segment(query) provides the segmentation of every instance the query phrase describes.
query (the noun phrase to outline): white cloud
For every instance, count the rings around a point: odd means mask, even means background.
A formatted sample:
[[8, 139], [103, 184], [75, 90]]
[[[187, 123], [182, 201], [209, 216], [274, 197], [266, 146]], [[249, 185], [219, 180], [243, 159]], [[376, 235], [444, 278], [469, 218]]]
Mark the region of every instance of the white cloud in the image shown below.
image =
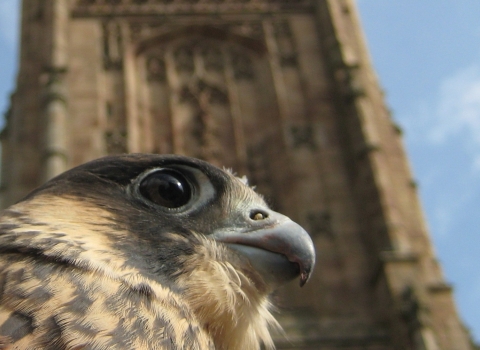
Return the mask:
[[428, 136], [429, 141], [434, 144], [439, 144], [444, 142], [451, 137], [462, 137], [464, 143], [466, 141], [470, 148], [475, 154], [475, 158], [480, 157], [480, 65], [473, 65], [445, 79], [440, 86], [439, 97], [439, 101], [434, 115], [435, 119]]
[[414, 149], [423, 151], [425, 158], [416, 164], [421, 170], [419, 174], [422, 195], [430, 201], [429, 211], [432, 219], [432, 229], [436, 236], [442, 240], [449, 239], [453, 227], [459, 224], [458, 220], [479, 194], [480, 190], [480, 64], [474, 64], [456, 71], [444, 78], [439, 85], [437, 91], [431, 91], [428, 100], [416, 101], [413, 113], [402, 113], [401, 123], [405, 126], [406, 130], [407, 143]]
[[9, 45], [13, 46], [16, 44], [18, 32], [19, 2], [18, 0], [0, 0], [0, 37]]
[[427, 146], [432, 147], [443, 147], [454, 144], [456, 149], [461, 150], [468, 156], [471, 165], [469, 169], [470, 173], [476, 177], [480, 174], [480, 64], [474, 64], [468, 67], [461, 69], [443, 79], [436, 92], [432, 92], [430, 102], [418, 101], [413, 113], [405, 113], [400, 120], [406, 129], [407, 142], [412, 146], [421, 147]]

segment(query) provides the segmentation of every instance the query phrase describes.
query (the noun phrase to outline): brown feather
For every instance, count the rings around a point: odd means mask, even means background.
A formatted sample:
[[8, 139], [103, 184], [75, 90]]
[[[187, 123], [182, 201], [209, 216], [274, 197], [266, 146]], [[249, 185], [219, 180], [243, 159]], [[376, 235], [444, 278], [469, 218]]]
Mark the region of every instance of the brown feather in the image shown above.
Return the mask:
[[[23, 254], [15, 253], [3, 253], [0, 258], [0, 332], [4, 343], [13, 342], [16, 349], [76, 349], [85, 348], [114, 349], [150, 349], [212, 349], [213, 345], [209, 337], [200, 326], [181, 295], [145, 277], [134, 269], [125, 265], [122, 256], [112, 248], [109, 238], [101, 235], [97, 227], [110, 224], [109, 213], [93, 207], [88, 207], [88, 203], [54, 197], [40, 196], [31, 201], [18, 204], [3, 215], [2, 226], [11, 225], [10, 239], [13, 243], [28, 240], [28, 245], [32, 250]], [[52, 241], [56, 242], [41, 257], [33, 255], [33, 248]], [[32, 326], [25, 332], [25, 319], [29, 319]], [[129, 233], [118, 232], [118, 238]], [[11, 315], [24, 315], [15, 320]], [[49, 211], [41, 210], [47, 203]], [[70, 264], [61, 264], [71, 258]]]

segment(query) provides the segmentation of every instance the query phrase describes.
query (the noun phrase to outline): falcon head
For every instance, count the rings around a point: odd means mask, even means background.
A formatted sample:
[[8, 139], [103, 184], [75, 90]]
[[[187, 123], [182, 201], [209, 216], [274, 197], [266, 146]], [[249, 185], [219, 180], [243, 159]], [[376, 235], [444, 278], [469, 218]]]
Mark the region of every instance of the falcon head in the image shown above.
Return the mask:
[[272, 344], [268, 329], [275, 321], [269, 311], [270, 306], [268, 295], [279, 286], [298, 277], [301, 286], [307, 282], [315, 262], [314, 246], [309, 236], [302, 228], [287, 217], [270, 209], [260, 195], [234, 175], [199, 160], [180, 156], [135, 154], [101, 158], [73, 169], [49, 181], [11, 209], [9, 216], [19, 211], [28, 217], [29, 230], [43, 233], [14, 244], [21, 245], [23, 250], [42, 255], [53, 261], [95, 271], [119, 280], [156, 298], [161, 298], [158, 285], [184, 300], [187, 310], [182, 311], [194, 318], [212, 340], [217, 349], [256, 349], [261, 343], [271, 348]]

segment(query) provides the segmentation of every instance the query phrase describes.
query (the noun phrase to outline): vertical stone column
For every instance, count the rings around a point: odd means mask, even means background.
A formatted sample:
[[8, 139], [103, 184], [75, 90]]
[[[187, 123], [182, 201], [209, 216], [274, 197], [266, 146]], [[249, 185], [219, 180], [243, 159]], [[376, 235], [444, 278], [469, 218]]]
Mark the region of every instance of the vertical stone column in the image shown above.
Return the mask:
[[130, 28], [129, 28], [128, 23], [121, 23], [122, 36], [124, 40], [123, 56], [124, 60], [123, 72], [124, 78], [126, 122], [128, 139], [127, 137], [127, 152], [134, 153], [141, 151], [140, 141], [141, 137], [139, 124], [138, 97], [138, 90], [136, 74], [136, 56], [131, 38]]
[[227, 64], [225, 66], [225, 73], [226, 85], [229, 97], [231, 107], [231, 111], [235, 145], [236, 167], [236, 171], [240, 174], [246, 174], [248, 170], [247, 163], [247, 152], [246, 137], [244, 133], [242, 110], [241, 108], [239, 87], [235, 80], [235, 75], [233, 57], [226, 52], [224, 52], [224, 56], [227, 60]]
[[169, 109], [171, 111], [168, 126], [171, 137], [171, 149], [172, 153], [183, 154], [184, 147], [178, 131], [181, 127], [178, 122], [185, 119], [188, 114], [188, 108], [182, 109], [178, 92], [182, 83], [180, 78], [177, 73], [174, 47], [171, 46], [166, 49], [165, 56], [165, 62], [166, 80], [170, 90]]
[[68, 2], [65, 0], [50, 0], [48, 5], [51, 18], [51, 38], [44, 76], [44, 115], [46, 128], [45, 133], [44, 166], [42, 180], [46, 181], [66, 170], [68, 165], [67, 134], [67, 120], [68, 116], [65, 77], [67, 71], [68, 19], [69, 15]]

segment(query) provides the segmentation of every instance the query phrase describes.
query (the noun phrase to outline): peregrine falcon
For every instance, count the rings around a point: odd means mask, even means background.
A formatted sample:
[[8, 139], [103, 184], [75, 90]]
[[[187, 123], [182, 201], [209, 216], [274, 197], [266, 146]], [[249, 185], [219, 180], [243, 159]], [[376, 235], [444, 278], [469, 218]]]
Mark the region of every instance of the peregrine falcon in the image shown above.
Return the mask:
[[270, 209], [262, 198], [240, 178], [200, 160], [179, 156], [137, 154], [105, 157], [85, 164], [59, 175], [2, 213], [0, 217], [0, 349], [247, 349], [274, 348], [269, 329], [278, 325], [270, 312], [269, 294], [279, 286], [299, 276], [301, 286], [309, 279], [315, 260], [314, 246], [309, 236], [297, 223]]

